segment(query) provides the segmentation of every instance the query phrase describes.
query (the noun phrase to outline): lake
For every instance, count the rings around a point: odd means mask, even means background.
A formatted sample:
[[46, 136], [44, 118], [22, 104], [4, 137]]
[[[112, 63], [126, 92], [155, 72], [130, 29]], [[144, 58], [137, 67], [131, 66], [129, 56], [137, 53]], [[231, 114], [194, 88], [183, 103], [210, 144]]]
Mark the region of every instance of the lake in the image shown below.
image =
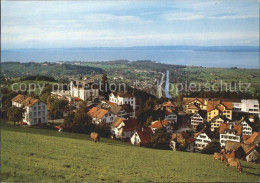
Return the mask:
[[50, 62], [61, 61], [103, 61], [120, 60], [120, 59], [133, 61], [140, 60], [148, 60], [157, 61], [162, 63], [184, 65], [189, 65], [209, 67], [223, 67], [227, 68], [231, 67], [248, 68], [259, 68], [259, 52], [232, 52], [202, 51], [185, 50], [163, 49], [139, 49], [141, 50], [135, 49], [85, 49], [28, 49], [6, 50], [1, 50], [1, 61], [4, 62], [8, 61], [31, 62], [42, 62], [46, 61]]

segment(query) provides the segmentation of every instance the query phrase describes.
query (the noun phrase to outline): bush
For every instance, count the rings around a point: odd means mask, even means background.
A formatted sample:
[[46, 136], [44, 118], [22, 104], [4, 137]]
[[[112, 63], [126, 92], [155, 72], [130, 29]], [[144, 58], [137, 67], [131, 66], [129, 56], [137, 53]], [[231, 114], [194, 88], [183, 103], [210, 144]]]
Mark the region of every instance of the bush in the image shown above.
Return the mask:
[[217, 141], [213, 141], [209, 143], [202, 151], [203, 154], [214, 154], [216, 152], [220, 152], [221, 148], [220, 143]]

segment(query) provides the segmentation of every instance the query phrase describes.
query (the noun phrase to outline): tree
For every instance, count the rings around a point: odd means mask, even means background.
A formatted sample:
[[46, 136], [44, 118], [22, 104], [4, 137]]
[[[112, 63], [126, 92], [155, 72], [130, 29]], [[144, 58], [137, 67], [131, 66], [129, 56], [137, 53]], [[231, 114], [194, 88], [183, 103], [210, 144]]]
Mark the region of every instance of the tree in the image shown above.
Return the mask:
[[10, 107], [7, 113], [7, 115], [8, 119], [14, 122], [14, 126], [16, 122], [22, 121], [23, 117], [23, 116], [25, 112], [26, 111], [24, 107], [19, 107], [14, 106]]
[[213, 141], [209, 143], [202, 151], [203, 154], [214, 154], [216, 152], [220, 152], [221, 148], [220, 143], [217, 141]]
[[154, 135], [152, 136], [150, 140], [151, 144], [152, 149], [153, 148], [160, 149], [170, 149], [169, 145], [170, 143], [170, 137], [171, 137], [169, 133], [168, 133], [166, 128], [164, 127], [161, 128], [156, 130]]
[[183, 110], [182, 103], [182, 96], [183, 95], [179, 94], [177, 100], [177, 106], [179, 111], [182, 111]]

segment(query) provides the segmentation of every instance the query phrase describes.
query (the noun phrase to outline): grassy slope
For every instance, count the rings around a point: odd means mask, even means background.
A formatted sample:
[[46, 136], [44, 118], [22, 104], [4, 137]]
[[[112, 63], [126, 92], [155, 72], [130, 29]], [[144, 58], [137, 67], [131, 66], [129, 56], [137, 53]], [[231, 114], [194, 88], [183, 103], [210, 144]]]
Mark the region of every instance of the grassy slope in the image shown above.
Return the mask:
[[46, 181], [86, 181], [90, 182], [103, 181], [109, 182], [124, 181], [136, 182], [145, 181], [152, 181], [156, 182], [161, 181], [169, 181], [173, 182], [180, 181], [195, 181], [199, 182], [206, 181], [240, 181], [258, 181], [258, 165], [252, 163], [242, 162], [244, 170], [242, 174], [238, 173], [234, 168], [228, 168], [220, 162], [213, 162], [212, 156], [192, 153], [166, 151], [143, 148], [133, 146], [120, 142], [102, 138], [100, 143], [95, 143], [91, 142], [88, 135], [68, 133], [60, 133], [55, 131], [17, 127], [10, 124], [2, 123], [1, 140], [1, 165], [2, 181]]

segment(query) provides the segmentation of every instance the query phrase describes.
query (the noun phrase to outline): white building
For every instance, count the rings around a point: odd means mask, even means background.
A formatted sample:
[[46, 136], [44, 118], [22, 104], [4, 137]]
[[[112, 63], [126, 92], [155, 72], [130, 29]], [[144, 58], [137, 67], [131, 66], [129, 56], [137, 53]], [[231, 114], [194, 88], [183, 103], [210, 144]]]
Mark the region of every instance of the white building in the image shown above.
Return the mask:
[[114, 122], [115, 118], [115, 115], [108, 110], [104, 109], [96, 108], [98, 107], [93, 107], [93, 109], [92, 107], [88, 113], [87, 113], [92, 119], [92, 123], [98, 124], [103, 123], [110, 123]]
[[177, 123], [177, 114], [172, 110], [168, 108], [168, 109], [165, 110], [165, 116], [164, 120], [167, 120], [172, 122], [173, 123]]
[[253, 124], [249, 121], [250, 120], [246, 118], [242, 118], [238, 123], [239, 124], [242, 126], [242, 135], [247, 135], [251, 136], [253, 132]]
[[259, 103], [257, 99], [243, 99], [240, 101], [233, 102], [233, 111], [237, 111], [246, 112], [252, 114], [259, 114]]
[[128, 120], [121, 118], [118, 117], [113, 123], [111, 126], [111, 131], [115, 138], [131, 138], [135, 131], [140, 129], [141, 127], [137, 120], [134, 118], [128, 119]]
[[99, 98], [99, 88], [97, 83], [90, 82], [82, 80], [78, 81], [76, 81], [72, 80], [71, 82], [70, 80], [70, 94], [72, 97], [76, 97], [81, 99], [81, 100], [85, 101], [89, 100], [92, 101]]
[[207, 116], [207, 111], [205, 110], [199, 110], [199, 111], [192, 115], [191, 118], [191, 126], [193, 129], [197, 129], [195, 128], [199, 125], [202, 125], [205, 120]]
[[204, 128], [199, 132], [194, 135], [195, 141], [195, 148], [199, 150], [201, 150], [205, 148], [209, 143], [215, 139], [213, 134], [212, 134], [211, 130], [205, 127], [206, 128]]
[[136, 130], [131, 137], [130, 140], [133, 145], [137, 145], [142, 146], [148, 144], [150, 141], [150, 137], [152, 134], [152, 132], [150, 128], [143, 128], [140, 130]]
[[240, 125], [232, 124], [222, 123], [220, 126], [219, 131], [220, 137], [220, 141], [221, 147], [224, 147], [226, 143], [226, 141], [240, 142], [241, 141], [242, 133], [242, 126]]
[[133, 108], [134, 112], [136, 108], [136, 99], [133, 95], [126, 92], [125, 93], [119, 92], [114, 92], [109, 95], [109, 101], [118, 105], [128, 104]]
[[23, 95], [20, 94], [18, 95], [12, 99], [12, 105], [17, 107], [21, 107], [24, 106], [26, 111], [25, 110], [23, 121], [29, 125], [34, 125], [42, 123], [47, 123], [48, 121], [48, 116], [47, 105], [37, 99]]

